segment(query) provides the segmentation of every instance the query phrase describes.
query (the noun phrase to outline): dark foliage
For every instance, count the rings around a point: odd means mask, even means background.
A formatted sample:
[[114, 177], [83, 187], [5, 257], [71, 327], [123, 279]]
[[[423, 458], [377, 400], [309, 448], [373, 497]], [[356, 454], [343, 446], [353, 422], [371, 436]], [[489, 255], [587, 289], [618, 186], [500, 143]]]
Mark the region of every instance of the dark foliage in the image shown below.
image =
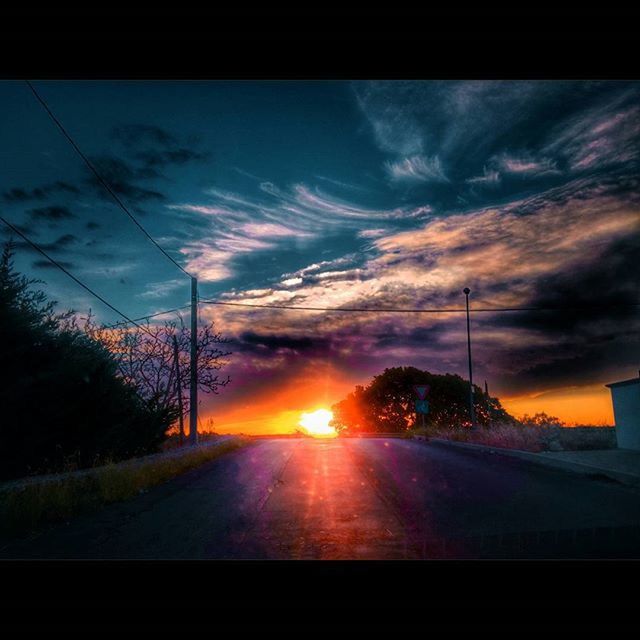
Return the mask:
[[[379, 432], [388, 433], [405, 431], [411, 428], [421, 426], [421, 418], [414, 413], [416, 396], [412, 385], [423, 384], [431, 385], [428, 396], [429, 412], [425, 417], [425, 426], [448, 427], [455, 426], [470, 427], [468, 397], [469, 389], [468, 382], [459, 376], [450, 374], [438, 375], [412, 367], [397, 367], [388, 369], [374, 378], [368, 386], [356, 386], [355, 390], [333, 407], [335, 427], [352, 432]], [[487, 426], [492, 422], [514, 422], [513, 418], [503, 409], [498, 399], [490, 397], [474, 384], [474, 404], [478, 425]]]
[[25, 278], [13, 270], [11, 245], [6, 245], [0, 261], [0, 334], [2, 341], [0, 352], [0, 479], [6, 479], [34, 473], [59, 471], [68, 468], [92, 466], [96, 461], [117, 460], [155, 451], [164, 439], [166, 430], [176, 418], [176, 408], [158, 405], [140, 398], [134, 387], [117, 376], [117, 363], [107, 349], [75, 326], [70, 314], [54, 314], [54, 302], [48, 301], [44, 293], [31, 289], [37, 281]]

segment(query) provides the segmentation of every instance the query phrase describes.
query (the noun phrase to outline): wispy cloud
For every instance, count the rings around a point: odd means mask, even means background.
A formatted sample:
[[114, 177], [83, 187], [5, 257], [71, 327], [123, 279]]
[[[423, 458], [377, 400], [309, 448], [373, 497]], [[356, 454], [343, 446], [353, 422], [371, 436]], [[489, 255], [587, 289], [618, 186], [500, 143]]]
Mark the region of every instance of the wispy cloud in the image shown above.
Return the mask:
[[514, 155], [505, 152], [495, 158], [495, 163], [503, 173], [511, 174], [528, 177], [535, 177], [552, 174], [556, 174], [560, 173], [556, 161], [546, 157], [537, 158], [530, 154]]
[[466, 179], [466, 182], [470, 184], [474, 184], [494, 186], [500, 183], [501, 177], [500, 172], [494, 169], [489, 169], [485, 167], [481, 175], [471, 177]]
[[372, 224], [385, 220], [421, 220], [433, 213], [429, 205], [383, 209], [367, 208], [303, 184], [296, 184], [287, 189], [281, 189], [271, 182], [259, 184], [263, 197], [254, 199], [231, 192], [217, 189], [208, 189], [207, 194], [211, 201], [203, 203], [184, 203], [167, 205], [169, 210], [203, 217], [207, 227], [204, 235], [199, 224], [195, 231], [193, 240], [189, 240], [181, 250], [188, 258], [188, 269], [198, 272], [202, 279], [219, 280], [233, 276], [232, 260], [235, 255], [260, 250], [276, 249], [288, 242], [305, 242], [318, 238], [332, 230], [353, 231], [354, 236]]
[[185, 282], [184, 278], [170, 280], [151, 283], [147, 285], [145, 290], [141, 295], [141, 297], [151, 299], [158, 299], [163, 298], [171, 294], [175, 291], [185, 286]]
[[398, 181], [419, 182], [448, 182], [448, 179], [444, 172], [440, 159], [436, 156], [429, 158], [422, 155], [416, 155], [394, 162], [387, 162], [385, 165], [387, 171], [392, 180]]
[[572, 118], [555, 129], [545, 147], [545, 152], [558, 154], [566, 159], [572, 171], [590, 170], [612, 164], [617, 164], [629, 162], [639, 157], [640, 137], [640, 107], [638, 103], [638, 91], [631, 91], [623, 94], [613, 101], [602, 104]]
[[[640, 139], [640, 87], [624, 83], [513, 81], [426, 81], [422, 82], [358, 82], [353, 84], [354, 95], [381, 151], [394, 154], [395, 158], [384, 163], [383, 169], [395, 180], [442, 180], [444, 165], [452, 185], [459, 178], [470, 184], [498, 186], [500, 176], [528, 178], [566, 174], [568, 180], [570, 172], [589, 171], [610, 165], [630, 163], [639, 157]], [[513, 140], [526, 141], [524, 152], [512, 151]]]
[[358, 232], [358, 237], [365, 238], [374, 238], [379, 237], [386, 234], [388, 230], [381, 228], [374, 228], [370, 229], [366, 229]]

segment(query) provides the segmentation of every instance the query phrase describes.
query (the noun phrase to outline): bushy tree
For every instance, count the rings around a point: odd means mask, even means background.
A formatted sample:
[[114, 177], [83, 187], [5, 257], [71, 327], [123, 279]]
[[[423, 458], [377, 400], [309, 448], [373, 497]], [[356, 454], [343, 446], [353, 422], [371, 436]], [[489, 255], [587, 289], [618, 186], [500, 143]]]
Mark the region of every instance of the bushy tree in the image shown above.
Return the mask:
[[[415, 411], [416, 395], [412, 386], [426, 383], [431, 387], [428, 395], [429, 411], [425, 420], [425, 425], [434, 427], [470, 426], [468, 399], [469, 387], [468, 382], [459, 376], [450, 374], [438, 375], [412, 367], [387, 368], [382, 374], [375, 376], [370, 384], [365, 387], [359, 386], [343, 400], [333, 406], [334, 424], [338, 429], [353, 432], [401, 432], [422, 424]], [[490, 397], [474, 384], [474, 406], [478, 424], [486, 426], [492, 421], [513, 422], [513, 418], [503, 409], [498, 399]]]
[[0, 478], [5, 479], [37, 472], [58, 471], [70, 464], [80, 467], [89, 466], [97, 460], [111, 459], [117, 460], [154, 451], [163, 440], [167, 429], [177, 417], [175, 406], [160, 406], [140, 397], [134, 386], [117, 375], [117, 363], [108, 349], [88, 336], [74, 324], [71, 312], [56, 315], [54, 302], [47, 299], [46, 294], [31, 288], [40, 281], [28, 279], [14, 270], [12, 259], [12, 248], [9, 243], [4, 249], [0, 263], [0, 334], [2, 341], [0, 352]]

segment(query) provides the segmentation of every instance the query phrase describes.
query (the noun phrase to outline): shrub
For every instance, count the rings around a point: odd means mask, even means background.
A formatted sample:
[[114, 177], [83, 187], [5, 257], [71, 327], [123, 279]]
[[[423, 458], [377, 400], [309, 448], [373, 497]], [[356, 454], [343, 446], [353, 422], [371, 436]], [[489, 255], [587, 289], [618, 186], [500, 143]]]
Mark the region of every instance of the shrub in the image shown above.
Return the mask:
[[0, 480], [37, 473], [60, 471], [66, 466], [87, 467], [104, 458], [116, 460], [156, 451], [165, 437], [166, 430], [177, 417], [173, 407], [161, 408], [141, 399], [134, 388], [117, 376], [115, 360], [107, 349], [87, 336], [75, 326], [70, 313], [54, 314], [55, 304], [40, 291], [34, 291], [31, 286], [38, 282], [21, 276], [13, 269], [11, 245], [6, 245], [0, 260], [0, 333], [4, 342], [0, 353], [0, 442]]

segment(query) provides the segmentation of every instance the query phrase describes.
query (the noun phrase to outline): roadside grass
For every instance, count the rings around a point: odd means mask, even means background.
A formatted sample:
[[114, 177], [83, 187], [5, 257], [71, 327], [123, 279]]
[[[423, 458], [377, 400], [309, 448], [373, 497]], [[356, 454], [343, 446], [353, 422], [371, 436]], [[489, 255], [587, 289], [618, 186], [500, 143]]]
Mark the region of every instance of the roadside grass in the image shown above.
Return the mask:
[[168, 455], [156, 455], [141, 459], [109, 464], [83, 472], [64, 474], [57, 478], [48, 478], [41, 481], [29, 479], [22, 484], [13, 483], [9, 486], [0, 487], [0, 535], [8, 538], [29, 534], [47, 525], [66, 520], [71, 517], [95, 510], [104, 505], [127, 499], [229, 452], [244, 446], [250, 441], [246, 438], [232, 438], [214, 446], [201, 446]]
[[473, 430], [466, 428], [429, 427], [410, 430], [411, 435], [420, 435], [430, 438], [437, 438], [509, 449], [515, 449], [534, 452], [549, 451], [600, 449], [616, 448], [615, 428], [591, 426], [570, 427], [550, 426], [526, 426], [509, 423], [499, 423]]
[[428, 427], [411, 431], [413, 435], [423, 435], [429, 438], [438, 438], [461, 442], [475, 443], [490, 446], [538, 452], [544, 449], [540, 429], [533, 427], [523, 427], [505, 423], [492, 425], [491, 427], [480, 427], [474, 430], [467, 428]]

